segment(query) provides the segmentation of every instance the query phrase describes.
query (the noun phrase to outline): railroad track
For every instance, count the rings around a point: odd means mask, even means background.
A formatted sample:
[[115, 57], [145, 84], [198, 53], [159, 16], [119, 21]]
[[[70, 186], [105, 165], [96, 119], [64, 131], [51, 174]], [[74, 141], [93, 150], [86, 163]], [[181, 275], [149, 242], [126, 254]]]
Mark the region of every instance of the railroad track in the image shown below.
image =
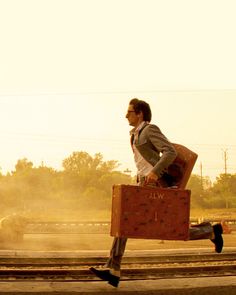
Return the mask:
[[[122, 280], [141, 280], [150, 279], [171, 278], [215, 276], [236, 276], [236, 252], [219, 254], [194, 254], [183, 255], [179, 254], [166, 256], [162, 255], [149, 255], [134, 257], [124, 257], [122, 267]], [[7, 257], [0, 258], [0, 281], [94, 281], [98, 280], [89, 270], [90, 266], [95, 266], [103, 265], [108, 258], [103, 257], [55, 258], [43, 258]]]

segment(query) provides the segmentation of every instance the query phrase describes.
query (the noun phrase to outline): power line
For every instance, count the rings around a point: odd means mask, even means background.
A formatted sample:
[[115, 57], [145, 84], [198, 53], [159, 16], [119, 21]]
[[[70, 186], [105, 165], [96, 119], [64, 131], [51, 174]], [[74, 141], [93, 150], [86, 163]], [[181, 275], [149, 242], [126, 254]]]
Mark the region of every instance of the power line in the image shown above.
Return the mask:
[[222, 92], [235, 92], [236, 90], [236, 89], [232, 88], [234, 89], [172, 89], [174, 90], [163, 89], [157, 90], [159, 89], [147, 90], [119, 90], [103, 91], [105, 90], [99, 91], [88, 91], [68, 92], [55, 92], [35, 93], [26, 93], [8, 94], [10, 93], [4, 94], [0, 94], [0, 97], [12, 97], [33, 96], [60, 96], [69, 95], [73, 96], [78, 95], [91, 95], [112, 94], [118, 94], [149, 93], [195, 93]]
[[[40, 140], [44, 141], [47, 140], [52, 141], [57, 140], [65, 142], [76, 141], [81, 141], [90, 143], [91, 142], [113, 142], [119, 144], [126, 144], [128, 140], [128, 134], [127, 136], [124, 140], [115, 138], [107, 137], [101, 137], [97, 138], [91, 137], [92, 138], [87, 137], [83, 137], [70, 135], [58, 135], [54, 134], [38, 133], [31, 133], [17, 132], [11, 133], [7, 132], [9, 133], [2, 133], [2, 137], [8, 138], [11, 139], [13, 138], [18, 139], [24, 137], [25, 139]], [[227, 150], [228, 152], [228, 148], [233, 147], [231, 148], [236, 148], [236, 144], [232, 144], [218, 143], [211, 144], [197, 143], [198, 144], [192, 143], [186, 143], [183, 145], [194, 147], [198, 147], [206, 149], [206, 148], [211, 150], [213, 148], [221, 148], [227, 146]]]

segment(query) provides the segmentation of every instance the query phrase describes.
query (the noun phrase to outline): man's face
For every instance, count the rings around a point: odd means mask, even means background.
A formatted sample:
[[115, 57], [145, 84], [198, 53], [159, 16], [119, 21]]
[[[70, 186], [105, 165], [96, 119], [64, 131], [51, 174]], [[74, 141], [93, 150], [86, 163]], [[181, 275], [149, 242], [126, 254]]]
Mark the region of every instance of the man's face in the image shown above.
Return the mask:
[[134, 110], [133, 105], [129, 105], [128, 108], [126, 115], [126, 117], [128, 121], [130, 126], [134, 126], [134, 127], [138, 126], [138, 125], [140, 121], [140, 114], [136, 114]]

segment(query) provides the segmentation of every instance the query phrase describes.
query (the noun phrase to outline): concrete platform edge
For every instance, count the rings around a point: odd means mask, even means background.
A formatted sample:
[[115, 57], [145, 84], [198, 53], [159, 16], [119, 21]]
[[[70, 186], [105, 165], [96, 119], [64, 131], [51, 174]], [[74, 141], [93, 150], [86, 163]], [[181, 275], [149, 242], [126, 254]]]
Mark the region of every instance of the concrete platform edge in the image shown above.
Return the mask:
[[102, 281], [88, 282], [0, 282], [0, 295], [11, 295], [15, 294], [19, 295], [23, 294], [30, 295], [50, 295], [54, 294], [69, 295], [79, 294], [80, 295], [103, 295], [124, 294], [131, 295], [129, 294], [144, 295], [173, 295], [171, 294], [180, 295], [188, 294], [195, 295], [236, 295], [236, 276], [229, 276], [227, 277], [214, 277], [170, 279], [151, 280], [139, 281], [121, 281], [119, 288], [114, 288]]

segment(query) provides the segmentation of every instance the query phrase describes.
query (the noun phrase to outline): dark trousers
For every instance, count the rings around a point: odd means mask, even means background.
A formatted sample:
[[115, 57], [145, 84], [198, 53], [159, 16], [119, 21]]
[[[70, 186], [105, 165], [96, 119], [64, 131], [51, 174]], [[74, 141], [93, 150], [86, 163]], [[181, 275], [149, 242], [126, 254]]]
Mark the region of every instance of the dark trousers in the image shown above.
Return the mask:
[[[120, 270], [123, 255], [124, 255], [126, 244], [128, 239], [126, 238], [120, 238], [115, 237], [113, 241], [112, 247], [110, 252], [110, 256], [107, 263], [107, 267], [112, 268], [110, 269]], [[213, 229], [212, 225], [208, 222], [203, 222], [203, 223], [189, 227], [189, 238], [188, 240], [211, 239], [212, 237]]]

